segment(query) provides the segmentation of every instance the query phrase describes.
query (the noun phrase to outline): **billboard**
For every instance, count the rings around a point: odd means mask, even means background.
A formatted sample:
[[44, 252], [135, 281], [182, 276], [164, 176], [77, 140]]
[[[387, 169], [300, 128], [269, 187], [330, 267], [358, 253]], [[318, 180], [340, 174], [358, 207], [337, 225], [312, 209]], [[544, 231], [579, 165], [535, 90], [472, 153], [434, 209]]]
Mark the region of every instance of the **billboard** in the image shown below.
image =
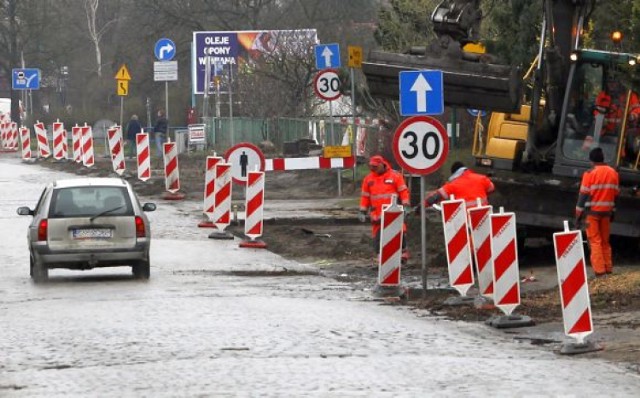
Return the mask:
[[213, 76], [221, 75], [231, 68], [237, 71], [237, 66], [244, 62], [249, 63], [265, 55], [290, 54], [299, 54], [303, 55], [313, 51], [314, 46], [318, 43], [316, 29], [305, 29], [303, 30], [271, 30], [249, 31], [211, 31], [193, 32], [192, 65], [192, 84], [194, 94], [203, 94], [205, 83], [205, 70], [210, 70], [210, 77], [207, 81], [213, 81]]

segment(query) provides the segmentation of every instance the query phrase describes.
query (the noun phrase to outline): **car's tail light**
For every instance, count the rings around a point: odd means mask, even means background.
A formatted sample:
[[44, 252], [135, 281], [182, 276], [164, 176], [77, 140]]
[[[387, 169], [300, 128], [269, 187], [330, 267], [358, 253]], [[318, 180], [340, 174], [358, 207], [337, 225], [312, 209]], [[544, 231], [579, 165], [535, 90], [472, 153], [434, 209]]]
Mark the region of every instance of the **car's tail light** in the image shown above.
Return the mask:
[[38, 241], [45, 241], [47, 240], [48, 230], [48, 220], [46, 219], [42, 219], [44, 220], [41, 220], [38, 226]]
[[146, 237], [145, 226], [144, 220], [139, 216], [136, 216], [135, 218], [136, 236], [137, 238], [141, 238]]

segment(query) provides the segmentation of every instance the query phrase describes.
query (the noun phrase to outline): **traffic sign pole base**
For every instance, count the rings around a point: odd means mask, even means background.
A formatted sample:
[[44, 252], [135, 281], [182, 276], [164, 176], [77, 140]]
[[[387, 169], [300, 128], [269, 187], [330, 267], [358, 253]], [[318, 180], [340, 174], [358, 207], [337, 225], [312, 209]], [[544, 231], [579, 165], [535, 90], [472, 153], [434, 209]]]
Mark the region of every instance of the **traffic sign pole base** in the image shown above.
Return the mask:
[[167, 200], [184, 200], [186, 196], [184, 193], [178, 192], [173, 193], [169, 192], [164, 192], [162, 196], [162, 199]]
[[399, 285], [384, 285], [376, 284], [372, 291], [374, 297], [381, 298], [396, 298], [401, 299], [406, 297], [406, 293], [405, 288]]
[[246, 241], [242, 241], [239, 245], [239, 247], [244, 248], [255, 248], [266, 249], [267, 245], [264, 241], [260, 240], [244, 240]]
[[588, 342], [579, 343], [575, 342], [563, 344], [560, 350], [560, 354], [567, 355], [573, 355], [599, 351], [604, 349], [604, 347], [598, 344], [592, 342]]
[[457, 296], [455, 297], [451, 297], [445, 300], [443, 304], [445, 305], [452, 306], [473, 305], [474, 305], [475, 299], [474, 297], [466, 296]]
[[499, 329], [513, 328], [522, 327], [534, 326], [535, 322], [528, 316], [523, 316], [515, 314], [509, 315], [495, 316], [485, 321], [486, 325]]
[[218, 230], [211, 232], [208, 236], [208, 238], [212, 239], [223, 240], [230, 240], [234, 239], [234, 235], [229, 232], [222, 230]]
[[217, 228], [213, 222], [209, 221], [201, 221], [197, 226], [200, 228]]

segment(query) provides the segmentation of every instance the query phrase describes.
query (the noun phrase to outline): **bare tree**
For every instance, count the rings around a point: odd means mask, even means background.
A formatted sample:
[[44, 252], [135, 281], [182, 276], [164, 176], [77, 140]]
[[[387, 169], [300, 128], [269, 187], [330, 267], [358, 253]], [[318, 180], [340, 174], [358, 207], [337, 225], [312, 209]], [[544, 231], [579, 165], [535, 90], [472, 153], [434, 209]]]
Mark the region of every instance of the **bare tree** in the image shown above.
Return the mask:
[[116, 22], [117, 18], [110, 19], [100, 26], [99, 27], [98, 18], [99, 0], [85, 0], [85, 8], [89, 37], [94, 46], [97, 68], [96, 70], [98, 77], [102, 77], [102, 61], [101, 40], [112, 24]]

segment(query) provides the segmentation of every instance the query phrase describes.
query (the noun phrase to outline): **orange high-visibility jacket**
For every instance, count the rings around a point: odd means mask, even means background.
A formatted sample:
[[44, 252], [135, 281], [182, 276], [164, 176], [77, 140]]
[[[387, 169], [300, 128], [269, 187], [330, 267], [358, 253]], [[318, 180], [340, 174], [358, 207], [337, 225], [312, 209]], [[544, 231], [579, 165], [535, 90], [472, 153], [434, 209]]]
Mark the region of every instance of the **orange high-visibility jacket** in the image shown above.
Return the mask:
[[615, 201], [619, 193], [619, 176], [615, 169], [604, 163], [596, 163], [594, 167], [584, 173], [582, 178], [576, 210], [576, 217], [580, 217], [586, 208], [588, 214], [609, 216], [615, 209]]
[[449, 181], [440, 188], [433, 194], [428, 197], [425, 201], [428, 207], [442, 200], [449, 200], [452, 196], [456, 199], [464, 199], [467, 208], [473, 208], [478, 206], [477, 199], [479, 198], [482, 205], [488, 205], [488, 194], [494, 191], [494, 185], [488, 177], [482, 174], [476, 173], [471, 170], [464, 168], [461, 172], [457, 172], [450, 177]]
[[391, 203], [392, 195], [396, 195], [403, 206], [409, 206], [410, 202], [409, 191], [402, 174], [392, 169], [388, 163], [385, 163], [386, 167], [386, 171], [380, 175], [374, 172], [369, 173], [363, 180], [361, 190], [360, 211], [366, 211], [370, 209], [370, 218], [372, 222], [379, 222], [382, 214], [382, 206]]
[[[611, 95], [602, 90], [596, 98], [595, 102], [596, 108], [594, 112], [594, 116], [601, 114], [605, 115], [603, 130], [608, 133], [615, 133], [616, 127], [622, 123], [624, 109], [626, 104], [626, 93], [622, 93], [614, 100]], [[631, 92], [629, 103], [629, 115], [635, 115], [640, 119], [640, 101], [636, 93]]]

